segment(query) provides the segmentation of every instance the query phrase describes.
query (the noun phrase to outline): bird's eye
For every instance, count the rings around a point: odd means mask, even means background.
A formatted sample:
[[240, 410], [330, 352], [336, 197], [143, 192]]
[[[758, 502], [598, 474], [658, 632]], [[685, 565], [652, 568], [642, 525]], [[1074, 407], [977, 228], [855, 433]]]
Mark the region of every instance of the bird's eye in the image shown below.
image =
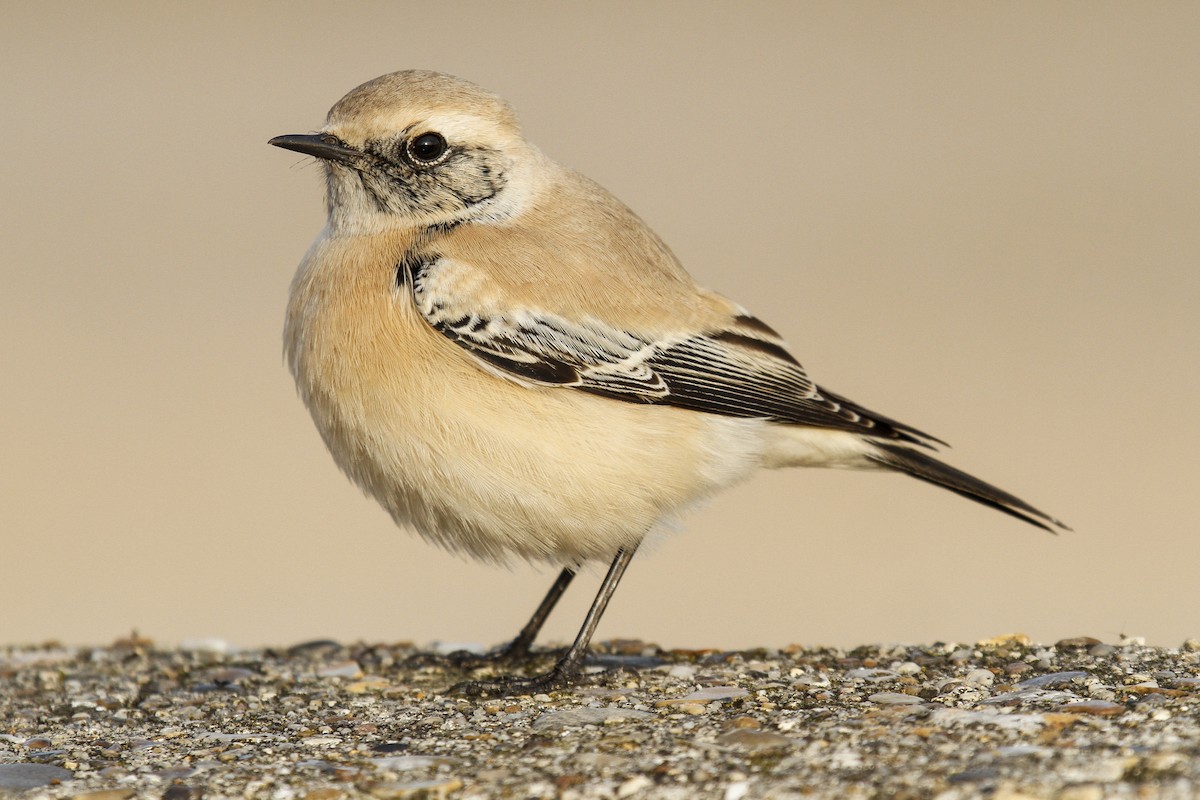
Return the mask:
[[429, 166], [436, 163], [446, 154], [448, 147], [445, 137], [435, 132], [428, 132], [409, 140], [406, 145], [406, 152], [412, 162], [417, 166]]

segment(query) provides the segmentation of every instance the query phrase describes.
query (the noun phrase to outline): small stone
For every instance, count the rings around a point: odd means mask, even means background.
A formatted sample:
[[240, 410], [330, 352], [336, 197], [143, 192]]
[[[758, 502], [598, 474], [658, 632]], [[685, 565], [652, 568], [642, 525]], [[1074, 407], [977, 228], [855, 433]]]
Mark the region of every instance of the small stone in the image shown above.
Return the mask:
[[1088, 654], [1093, 657], [1102, 658], [1107, 657], [1115, 653], [1118, 649], [1114, 646], [1109, 644], [1098, 643], [1088, 648]]
[[1078, 678], [1085, 678], [1089, 674], [1084, 671], [1063, 671], [1036, 676], [1020, 682], [1016, 685], [1021, 689], [1044, 688], [1068, 684]]
[[380, 769], [401, 772], [423, 769], [436, 768], [440, 766], [451, 766], [455, 764], [455, 760], [447, 757], [437, 756], [411, 755], [401, 755], [399, 756], [391, 756], [371, 758], [367, 760]]
[[901, 693], [889, 692], [883, 692], [870, 695], [867, 699], [872, 702], [882, 705], [913, 705], [923, 703], [921, 697]]
[[167, 788], [162, 795], [162, 800], [199, 800], [203, 795], [203, 789], [196, 787], [180, 783], [176, 783]]
[[1017, 646], [1026, 647], [1031, 646], [1031, 641], [1029, 637], [1022, 633], [1011, 633], [1009, 634], [1004, 634], [979, 641], [976, 646], [985, 647]]
[[675, 709], [681, 713], [692, 715], [700, 715], [706, 713], [706, 707], [703, 703], [688, 702], [684, 703], [681, 703], [675, 706]]
[[745, 729], [740, 729], [721, 734], [716, 739], [717, 743], [724, 746], [734, 746], [756, 751], [779, 749], [793, 746], [795, 742], [790, 738], [781, 734], [770, 732]]
[[307, 746], [314, 747], [332, 746], [342, 743], [342, 738], [334, 736], [313, 736], [302, 739], [302, 743]]
[[615, 768], [625, 763], [625, 759], [612, 754], [596, 752], [583, 752], [570, 759], [570, 763], [577, 768], [584, 768], [597, 770]]
[[1104, 796], [1104, 791], [1103, 787], [1097, 784], [1092, 783], [1090, 784], [1077, 784], [1063, 788], [1056, 796], [1056, 800], [1103, 800]]
[[1121, 704], [1103, 700], [1087, 700], [1066, 704], [1058, 707], [1057, 711], [1064, 713], [1086, 714], [1100, 716], [1115, 716], [1125, 713], [1128, 709]]
[[895, 666], [894, 670], [897, 674], [904, 675], [914, 675], [923, 671], [923, 667], [920, 665], [912, 661], [906, 661]]
[[74, 774], [63, 768], [47, 764], [29, 763], [9, 763], [0, 765], [0, 789], [22, 789], [35, 788], [71, 779]]
[[301, 796], [301, 800], [343, 800], [348, 797], [344, 790], [334, 787], [322, 787], [309, 790]]
[[107, 789], [72, 795], [70, 800], [128, 800], [136, 795], [136, 790], [132, 789]]
[[969, 672], [963, 679], [964, 683], [975, 686], [990, 686], [994, 683], [995, 676], [990, 670], [984, 669], [976, 669]]
[[445, 778], [441, 779], [407, 782], [399, 782], [379, 783], [368, 787], [367, 791], [371, 796], [391, 800], [403, 800], [411, 798], [442, 798], [450, 793], [462, 788], [463, 782], [456, 778]]
[[1178, 752], [1166, 752], [1154, 754], [1145, 759], [1144, 766], [1147, 771], [1153, 773], [1169, 773], [1186, 766], [1190, 761], [1189, 755]]
[[1033, 667], [1025, 662], [1018, 661], [1007, 664], [1004, 669], [1006, 673], [1010, 675], [1015, 675], [1030, 671]]
[[816, 687], [827, 687], [831, 685], [831, 682], [827, 675], [813, 673], [799, 674], [793, 684], [793, 688], [802, 689]]
[[207, 680], [218, 685], [229, 685], [253, 676], [257, 673], [251, 670], [243, 668], [230, 667], [224, 668], [216, 669], [206, 673]]
[[617, 798], [625, 798], [630, 797], [654, 785], [652, 780], [643, 775], [635, 775], [621, 784], [617, 789], [616, 794]]
[[354, 694], [362, 694], [370, 692], [381, 691], [388, 688], [390, 684], [386, 678], [375, 676], [369, 676], [349, 684], [344, 687], [346, 692]]
[[704, 703], [747, 696], [749, 693], [744, 688], [733, 686], [715, 686], [705, 688], [681, 697], [662, 700], [656, 702], [655, 707], [666, 707], [674, 705]]
[[751, 717], [741, 716], [730, 720], [729, 725], [735, 729], [756, 729], [761, 728], [761, 724], [758, 720]]
[[749, 781], [743, 780], [731, 782], [726, 788], [723, 798], [723, 800], [742, 800], [749, 792], [750, 785]]
[[1087, 636], [1082, 636], [1078, 637], [1066, 638], [1058, 641], [1054, 646], [1059, 649], [1077, 649], [1088, 648], [1101, 643], [1098, 639]]
[[356, 679], [361, 678], [363, 674], [360, 666], [355, 660], [347, 660], [326, 665], [318, 669], [316, 673], [319, 677], [340, 677]]
[[584, 725], [609, 724], [630, 720], [653, 717], [652, 712], [616, 707], [603, 707], [599, 708], [582, 707], [559, 710], [545, 713], [533, 722], [533, 728], [538, 729], [566, 727]]
[[606, 653], [615, 655], [636, 656], [653, 655], [659, 650], [658, 646], [639, 639], [614, 639], [601, 643], [601, 648]]

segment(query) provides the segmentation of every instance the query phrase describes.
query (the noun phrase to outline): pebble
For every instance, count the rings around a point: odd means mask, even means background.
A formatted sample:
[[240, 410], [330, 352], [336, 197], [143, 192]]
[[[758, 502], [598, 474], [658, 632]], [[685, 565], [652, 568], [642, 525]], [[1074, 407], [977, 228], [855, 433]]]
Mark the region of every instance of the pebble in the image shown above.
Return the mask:
[[686, 664], [675, 664], [668, 667], [666, 672], [669, 677], [685, 680], [691, 680], [696, 674], [698, 670], [694, 665]]
[[750, 789], [750, 785], [749, 781], [743, 780], [732, 782], [727, 786], [723, 796], [723, 800], [743, 800], [748, 794]]
[[312, 747], [318, 747], [338, 745], [342, 742], [342, 738], [333, 736], [313, 736], [302, 739], [302, 744]]
[[1078, 784], [1064, 788], [1062, 792], [1057, 795], [1056, 800], [1103, 800], [1105, 793], [1103, 787], [1098, 784], [1090, 783], [1092, 784]]
[[[1188, 744], [1200, 740], [1200, 650], [1115, 645], [1107, 658], [1090, 654], [1100, 645], [1048, 648], [1011, 642], [976, 649], [944, 644], [738, 652], [684, 651], [673, 654], [639, 644], [616, 671], [593, 673], [583, 685], [517, 698], [466, 699], [445, 694], [449, 685], [472, 676], [443, 657], [405, 645], [323, 643], [291, 649], [241, 650], [236, 657], [166, 648], [79, 648], [47, 663], [27, 648], [0, 646], [0, 769], [65, 770], [38, 774], [25, 800], [98, 800], [232, 798], [315, 800], [382, 797], [488, 800], [493, 797], [595, 800], [629, 792], [629, 800], [796, 798], [827, 800], [866, 797], [867, 784], [902, 788], [905, 798], [1090, 800], [1105, 797], [1181, 800], [1200, 786], [1200, 764]], [[552, 656], [541, 652], [528, 670], [544, 669]], [[226, 687], [196, 691], [200, 681]]]
[[382, 691], [388, 688], [390, 684], [388, 680], [384, 678], [376, 676], [369, 676], [362, 679], [346, 685], [345, 691], [354, 694], [365, 694], [365, 693]]
[[920, 697], [901, 693], [887, 692], [883, 692], [870, 695], [867, 699], [872, 702], [882, 705], [913, 705], [920, 704], [924, 701]]
[[715, 739], [719, 745], [739, 747], [754, 751], [770, 750], [794, 746], [796, 741], [784, 735], [772, 732], [747, 729], [737, 729], [720, 735]]
[[650, 712], [618, 707], [580, 707], [547, 712], [538, 717], [533, 724], [534, 729], [558, 728], [585, 725], [604, 725], [631, 720], [643, 719], [655, 716]]
[[1012, 646], [1029, 647], [1032, 643], [1029, 637], [1022, 633], [1009, 633], [979, 641], [976, 646], [985, 647], [997, 647]]
[[403, 800], [419, 798], [443, 798], [463, 787], [462, 781], [456, 778], [439, 779], [408, 782], [399, 782], [379, 783], [369, 786], [367, 790], [371, 796], [388, 800]]
[[320, 787], [308, 791], [301, 795], [300, 800], [345, 800], [349, 797], [344, 790], [334, 787]]
[[326, 665], [318, 669], [316, 673], [319, 677], [340, 677], [357, 679], [362, 677], [363, 673], [361, 668], [357, 661], [351, 660], [347, 660]]
[[970, 670], [963, 679], [964, 683], [974, 686], [991, 686], [994, 682], [995, 676], [990, 670], [982, 669]]
[[401, 772], [435, 768], [441, 766], [451, 766], [456, 763], [453, 759], [439, 756], [415, 755], [401, 755], [399, 756], [392, 756], [371, 758], [367, 760], [380, 769]]
[[1089, 648], [1101, 644], [1100, 640], [1092, 637], [1084, 636], [1059, 640], [1055, 645], [1056, 649]]
[[661, 700], [655, 703], [655, 707], [666, 707], [674, 705], [693, 704], [702, 704], [715, 701], [744, 697], [749, 694], [745, 689], [735, 686], [715, 686], [702, 689], [681, 697]]
[[1089, 673], [1082, 671], [1063, 671], [1036, 676], [1019, 682], [1017, 686], [1022, 689], [1043, 688], [1069, 684], [1077, 678], [1086, 678]]
[[631, 797], [647, 788], [654, 785], [652, 780], [643, 775], [637, 775], [623, 782], [617, 789], [616, 794], [617, 798], [626, 798]]
[[1129, 709], [1121, 704], [1103, 700], [1085, 700], [1065, 704], [1058, 707], [1057, 710], [1064, 713], [1086, 714], [1100, 716], [1113, 716], [1125, 713]]
[[14, 763], [0, 764], [0, 789], [22, 789], [35, 788], [48, 785], [56, 781], [65, 781], [73, 777], [73, 773], [60, 767], [46, 764], [18, 762]]

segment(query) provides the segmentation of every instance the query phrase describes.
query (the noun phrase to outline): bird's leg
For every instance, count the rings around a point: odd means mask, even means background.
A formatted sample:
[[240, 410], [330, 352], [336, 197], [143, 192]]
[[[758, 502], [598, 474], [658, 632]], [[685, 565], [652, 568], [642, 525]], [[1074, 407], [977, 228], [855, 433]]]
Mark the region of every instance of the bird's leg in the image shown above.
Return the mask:
[[[504, 678], [493, 681], [471, 681], [460, 683], [451, 688], [450, 693], [474, 696], [497, 696], [535, 693], [563, 687], [575, 681], [579, 676], [588, 645], [601, 617], [636, 549], [637, 545], [618, 551], [600, 587], [597, 595], [574, 642], [564, 655], [548, 673], [528, 678]], [[564, 590], [569, 580], [560, 575], [560, 581]], [[552, 586], [551, 595], [555, 592]]]
[[509, 662], [524, 660], [529, 656], [531, 647], [537, 635], [555, 606], [576, 575], [576, 571], [570, 567], [566, 567], [561, 572], [528, 622], [511, 642], [496, 652], [495, 657], [499, 660]]
[[576, 571], [570, 567], [565, 567], [559, 575], [532, 616], [514, 640], [504, 646], [483, 655], [477, 655], [461, 651], [451, 655], [456, 666], [466, 668], [481, 666], [488, 663], [515, 663], [523, 661], [529, 657], [532, 644], [549, 615], [576, 575]]

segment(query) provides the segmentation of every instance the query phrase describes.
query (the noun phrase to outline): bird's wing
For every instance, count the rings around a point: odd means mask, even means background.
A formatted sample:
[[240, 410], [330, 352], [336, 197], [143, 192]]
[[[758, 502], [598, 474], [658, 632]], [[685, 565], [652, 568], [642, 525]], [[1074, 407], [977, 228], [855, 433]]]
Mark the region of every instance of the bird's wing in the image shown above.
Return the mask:
[[434, 277], [438, 261], [401, 264], [397, 277], [410, 289], [416, 308], [428, 324], [469, 353], [491, 371], [526, 385], [571, 387], [625, 401], [670, 405], [714, 414], [853, 431], [869, 436], [927, 446], [940, 440], [911, 427], [865, 409], [815, 385], [772, 329], [750, 315], [732, 316], [723, 324], [702, 331], [650, 337], [593, 319], [572, 319], [531, 309], [491, 307], [450, 288]]

